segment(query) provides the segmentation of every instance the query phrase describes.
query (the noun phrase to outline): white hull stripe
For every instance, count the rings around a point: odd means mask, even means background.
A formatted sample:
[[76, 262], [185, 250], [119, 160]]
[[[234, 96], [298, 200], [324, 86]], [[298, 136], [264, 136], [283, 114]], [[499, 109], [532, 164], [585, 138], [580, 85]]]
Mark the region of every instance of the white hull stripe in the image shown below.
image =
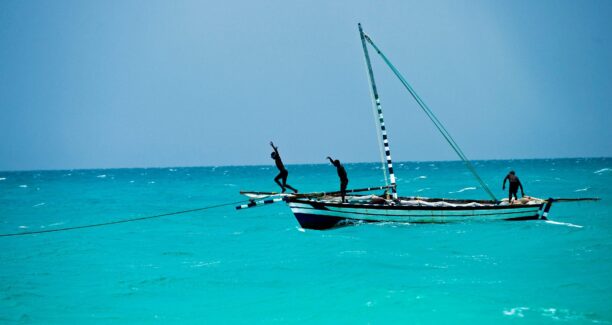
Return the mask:
[[465, 216], [492, 215], [500, 215], [526, 213], [532, 215], [539, 215], [539, 206], [509, 209], [472, 209], [468, 208], [462, 209], [380, 209], [358, 208], [349, 208], [329, 207], [322, 209], [315, 208], [309, 205], [303, 204], [290, 203], [289, 205], [292, 211], [299, 210], [303, 212], [309, 210], [314, 211], [318, 214], [335, 213], [361, 215], [384, 216]]
[[323, 216], [337, 217], [354, 220], [375, 221], [423, 222], [439, 222], [459, 220], [501, 220], [514, 218], [535, 217], [538, 215], [538, 208], [530, 209], [523, 209], [519, 210], [515, 209], [508, 211], [485, 210], [476, 212], [476, 210], [427, 210], [423, 211], [415, 210], [381, 210], [388, 212], [396, 212], [386, 214], [371, 210], [368, 211], [319, 210], [321, 209], [292, 207], [290, 208], [294, 214], [301, 214]]

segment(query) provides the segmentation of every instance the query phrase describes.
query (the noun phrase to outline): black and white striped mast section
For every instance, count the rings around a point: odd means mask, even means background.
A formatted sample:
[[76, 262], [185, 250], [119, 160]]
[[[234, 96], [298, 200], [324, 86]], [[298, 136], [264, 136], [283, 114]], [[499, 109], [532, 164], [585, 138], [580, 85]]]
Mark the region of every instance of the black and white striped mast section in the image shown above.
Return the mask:
[[384, 149], [389, 176], [390, 185], [391, 185], [392, 197], [395, 201], [398, 197], [396, 187], [396, 179], [394, 174], [390, 151], [388, 138], [385, 125], [380, 101], [375, 82], [372, 68], [366, 44], [365, 35], [360, 23], [358, 25], [363, 49], [371, 87], [373, 99], [378, 116], [377, 115], [380, 128], [380, 137], [379, 141], [382, 142]]

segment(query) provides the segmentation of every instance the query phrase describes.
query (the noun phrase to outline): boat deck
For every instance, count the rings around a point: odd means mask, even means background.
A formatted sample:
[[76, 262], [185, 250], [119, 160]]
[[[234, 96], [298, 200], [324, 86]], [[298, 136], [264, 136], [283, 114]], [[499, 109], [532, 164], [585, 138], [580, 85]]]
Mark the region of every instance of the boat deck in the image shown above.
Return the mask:
[[[491, 200], [467, 199], [433, 198], [419, 197], [414, 196], [410, 197], [399, 197], [398, 200], [392, 200], [376, 195], [361, 195], [347, 196], [346, 201], [342, 204], [340, 195], [326, 195], [328, 196], [310, 198], [306, 197], [301, 198], [301, 200], [317, 201], [322, 203], [350, 205], [377, 205], [386, 206], [409, 207], [464, 207], [468, 208], [485, 207], [495, 207], [512, 206], [514, 207], [528, 205], [526, 206], [541, 205], [547, 201], [541, 199], [527, 196], [509, 203], [507, 198], [498, 202]], [[290, 197], [289, 200], [293, 201]]]

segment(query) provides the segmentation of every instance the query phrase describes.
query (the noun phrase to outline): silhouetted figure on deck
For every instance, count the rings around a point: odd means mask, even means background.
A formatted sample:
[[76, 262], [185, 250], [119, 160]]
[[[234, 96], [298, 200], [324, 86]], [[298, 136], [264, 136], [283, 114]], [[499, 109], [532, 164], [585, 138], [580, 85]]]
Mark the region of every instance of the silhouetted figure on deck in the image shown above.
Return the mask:
[[[271, 158], [275, 160], [275, 163], [280, 172], [275, 178], [274, 180], [281, 188], [283, 194], [286, 190], [287, 187], [296, 193], [299, 191], [286, 183], [288, 175], [288, 171], [285, 168], [278, 151], [278, 147], [275, 147], [271, 140], [270, 144], [274, 150], [271, 154]], [[282, 179], [282, 183], [278, 180]]]
[[334, 160], [330, 157], [328, 155], [327, 159], [337, 168], [337, 172], [340, 179], [340, 190], [342, 201], [343, 202], [345, 202], [346, 189], [349, 181], [347, 175], [345, 168], [342, 166], [339, 160]]
[[515, 199], [518, 199], [517, 194], [518, 189], [520, 186], [521, 192], [521, 196], [524, 196], [524, 192], [523, 187], [518, 177], [516, 176], [514, 171], [510, 171], [508, 175], [504, 178], [502, 189], [505, 190], [505, 186], [507, 179], [509, 182], [509, 202], [513, 201], [512, 200], [513, 195]]

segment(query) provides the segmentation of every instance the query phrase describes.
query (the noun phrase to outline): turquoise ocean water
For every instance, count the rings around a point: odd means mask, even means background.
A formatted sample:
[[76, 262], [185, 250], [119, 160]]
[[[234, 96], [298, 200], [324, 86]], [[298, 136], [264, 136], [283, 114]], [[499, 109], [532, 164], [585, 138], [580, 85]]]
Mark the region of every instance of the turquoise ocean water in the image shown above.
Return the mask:
[[[112, 226], [20, 237], [0, 237], [0, 323], [50, 324], [169, 323], [175, 324], [236, 322], [379, 323], [519, 323], [523, 324], [570, 323], [612, 323], [612, 158], [587, 159], [476, 161], [483, 178], [502, 198], [501, 181], [509, 169], [516, 170], [525, 187], [526, 194], [539, 197], [601, 197], [603, 201], [553, 204], [550, 223], [543, 221], [436, 224], [365, 224], [325, 231], [300, 230], [289, 209], [282, 203], [241, 211], [229, 207]], [[223, 167], [0, 172], [0, 233], [8, 233], [73, 226], [139, 216], [144, 216], [241, 200], [239, 190], [277, 190], [272, 180], [277, 171], [271, 165], [240, 167]], [[395, 163], [400, 195], [462, 198], [486, 198], [460, 162]], [[289, 183], [302, 191], [335, 190], [338, 183], [334, 168], [329, 165], [289, 165]], [[381, 184], [382, 174], [378, 164], [347, 164], [351, 188]]]

